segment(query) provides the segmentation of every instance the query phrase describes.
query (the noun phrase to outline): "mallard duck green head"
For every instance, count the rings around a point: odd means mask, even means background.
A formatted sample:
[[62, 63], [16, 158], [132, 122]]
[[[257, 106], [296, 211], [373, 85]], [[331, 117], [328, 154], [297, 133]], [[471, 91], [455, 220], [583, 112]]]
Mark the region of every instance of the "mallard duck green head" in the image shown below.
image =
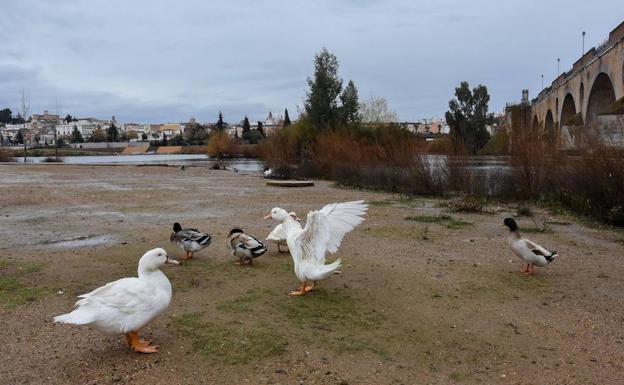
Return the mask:
[[510, 230], [511, 231], [516, 231], [518, 230], [518, 226], [516, 222], [513, 218], [509, 218], [509, 217], [504, 219], [504, 225], [508, 227]]
[[181, 223], [176, 222], [173, 226], [173, 230], [174, 232], [178, 232], [182, 230], [182, 228], [180, 224]]

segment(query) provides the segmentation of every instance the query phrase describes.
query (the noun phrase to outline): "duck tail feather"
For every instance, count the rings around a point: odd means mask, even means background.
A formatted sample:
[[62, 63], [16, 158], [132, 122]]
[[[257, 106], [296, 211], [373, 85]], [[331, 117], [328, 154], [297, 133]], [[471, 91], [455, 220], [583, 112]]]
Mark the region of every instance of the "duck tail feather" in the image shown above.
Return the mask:
[[551, 251], [551, 255], [545, 257], [549, 264], [550, 263], [558, 256], [558, 253], [555, 251]]

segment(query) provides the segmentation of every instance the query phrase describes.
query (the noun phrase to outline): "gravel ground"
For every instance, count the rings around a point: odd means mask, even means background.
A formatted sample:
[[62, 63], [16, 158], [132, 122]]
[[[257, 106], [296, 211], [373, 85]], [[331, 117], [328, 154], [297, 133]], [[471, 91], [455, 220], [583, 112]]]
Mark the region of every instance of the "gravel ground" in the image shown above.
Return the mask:
[[[111, 383], [196, 384], [624, 384], [624, 235], [621, 231], [593, 226], [567, 216], [534, 209], [534, 218], [517, 218], [521, 227], [546, 230], [527, 233], [530, 238], [560, 253], [558, 260], [532, 277], [520, 275], [521, 264], [508, 250], [502, 219], [515, 211], [513, 206], [489, 207], [489, 214], [466, 214], [449, 212], [446, 201], [433, 199], [403, 200], [390, 194], [340, 189], [320, 180], [311, 188], [269, 188], [260, 176], [192, 167], [182, 170], [172, 167], [33, 165], [0, 165], [0, 282], [0, 384], [107, 384]], [[174, 289], [171, 308], [140, 333], [161, 346], [159, 354], [143, 355], [129, 352], [122, 337], [108, 337], [86, 327], [52, 324], [52, 316], [70, 311], [77, 296], [115, 279], [135, 274], [138, 258], [149, 249], [163, 246], [173, 257], [183, 254], [167, 241], [174, 221], [212, 233], [214, 243], [185, 265], [164, 267]], [[261, 219], [274, 205], [298, 212], [300, 216], [327, 203], [365, 198], [371, 204], [367, 220], [346, 237], [337, 255], [345, 261], [341, 273], [321, 283], [315, 294], [295, 299], [285, 295], [297, 286], [290, 257], [273, 247], [251, 267], [235, 266], [226, 246], [225, 235], [236, 225], [263, 239], [275, 224]]]

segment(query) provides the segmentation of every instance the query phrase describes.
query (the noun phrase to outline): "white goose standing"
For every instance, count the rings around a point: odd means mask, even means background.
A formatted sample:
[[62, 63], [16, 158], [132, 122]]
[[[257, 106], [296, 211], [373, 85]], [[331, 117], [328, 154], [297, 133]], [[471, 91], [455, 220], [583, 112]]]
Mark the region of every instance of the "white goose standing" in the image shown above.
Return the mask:
[[350, 231], [364, 220], [362, 217], [369, 207], [362, 200], [349, 202], [328, 204], [319, 210], [309, 212], [307, 217], [306, 226], [302, 229], [299, 223], [289, 215], [287, 211], [280, 208], [273, 208], [265, 218], [280, 221], [286, 234], [287, 244], [293, 260], [295, 276], [303, 283], [299, 290], [292, 291], [289, 295], [296, 296], [304, 295], [309, 291], [313, 290], [316, 281], [325, 279], [340, 267], [341, 263], [340, 258], [330, 264], [325, 264], [325, 252], [336, 253], [345, 234]]
[[178, 264], [178, 261], [170, 259], [163, 248], [156, 248], [145, 253], [138, 262], [138, 277], [123, 278], [109, 283], [86, 294], [80, 295], [73, 311], [67, 314], [54, 317], [54, 322], [91, 326], [103, 333], [109, 335], [125, 334], [128, 345], [134, 352], [153, 353], [158, 351], [158, 346], [150, 345], [150, 341], [140, 340], [138, 330], [146, 325], [168, 308], [172, 295], [172, 287], [165, 274], [160, 271], [160, 267], [166, 263]]
[[[278, 252], [282, 253], [281, 246], [287, 246], [286, 232], [285, 232], [283, 224], [279, 223], [281, 224], [276, 225], [274, 229], [270, 232], [266, 239], [268, 241], [272, 242], [276, 244], [278, 248]], [[297, 216], [295, 212], [290, 212], [289, 215], [298, 222], [302, 221]]]

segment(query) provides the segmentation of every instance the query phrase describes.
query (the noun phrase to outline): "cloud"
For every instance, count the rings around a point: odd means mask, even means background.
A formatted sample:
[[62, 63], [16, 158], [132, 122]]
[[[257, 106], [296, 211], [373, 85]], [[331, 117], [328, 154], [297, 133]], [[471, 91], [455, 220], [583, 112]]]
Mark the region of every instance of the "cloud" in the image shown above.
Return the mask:
[[538, 92], [540, 73], [550, 80], [556, 75], [555, 58], [562, 57], [562, 68], [571, 65], [580, 53], [580, 30], [588, 31], [587, 47], [601, 41], [618, 22], [619, 5], [605, 0], [569, 7], [562, 1], [485, 1], [331, 0], [239, 0], [227, 2], [140, 0], [68, 0], [62, 1], [4, 0], [0, 29], [0, 106], [16, 107], [23, 88], [30, 96], [33, 111], [38, 111], [60, 102], [66, 114], [107, 118], [114, 113], [120, 121], [180, 121], [193, 117], [214, 121], [220, 109], [232, 123], [247, 115], [253, 120], [263, 119], [270, 110], [280, 113], [286, 107], [293, 114], [305, 95], [306, 79], [312, 72], [313, 55], [325, 46], [339, 57], [342, 77], [355, 80], [362, 96], [376, 95], [386, 97], [401, 119], [408, 120], [443, 115], [454, 88], [461, 80], [488, 85], [492, 95], [491, 109], [500, 111], [506, 102], [518, 99], [522, 88], [530, 88], [533, 96]]

